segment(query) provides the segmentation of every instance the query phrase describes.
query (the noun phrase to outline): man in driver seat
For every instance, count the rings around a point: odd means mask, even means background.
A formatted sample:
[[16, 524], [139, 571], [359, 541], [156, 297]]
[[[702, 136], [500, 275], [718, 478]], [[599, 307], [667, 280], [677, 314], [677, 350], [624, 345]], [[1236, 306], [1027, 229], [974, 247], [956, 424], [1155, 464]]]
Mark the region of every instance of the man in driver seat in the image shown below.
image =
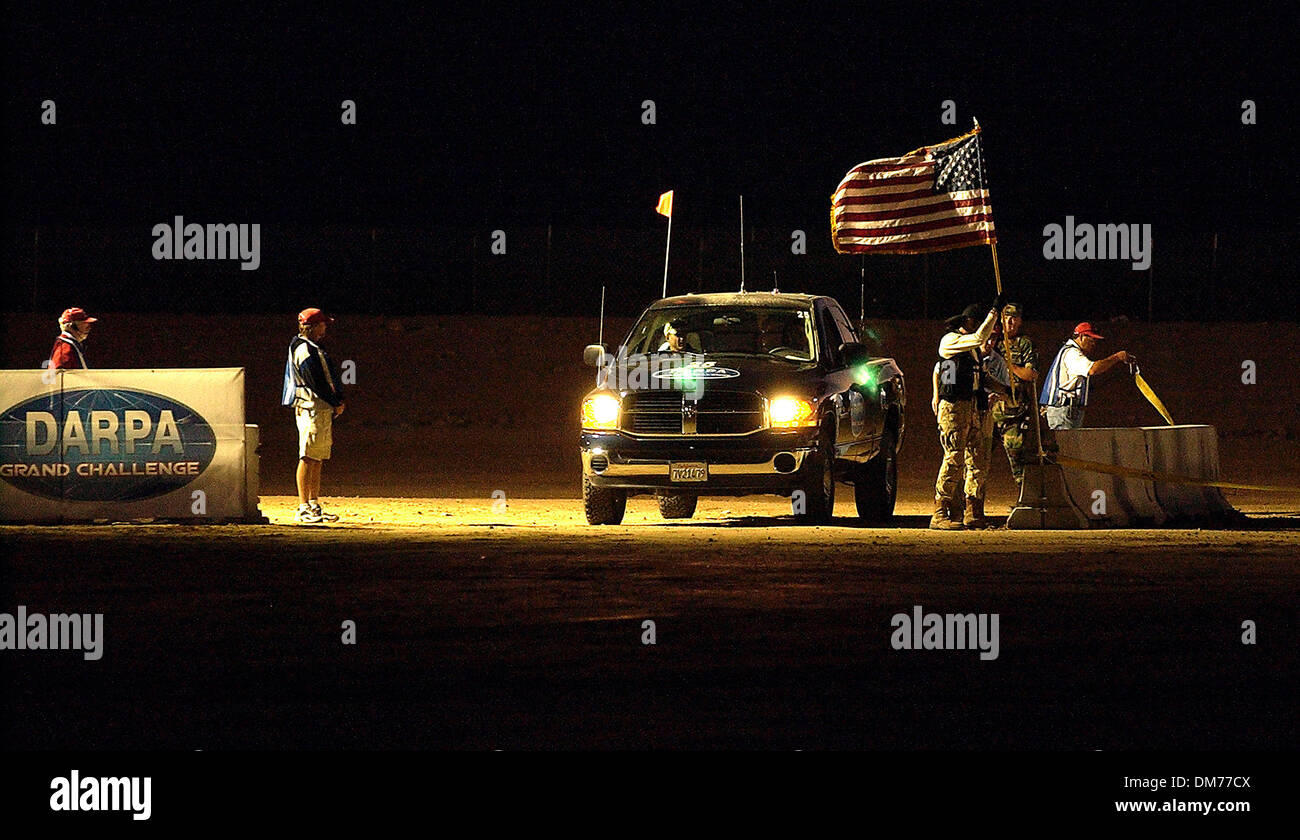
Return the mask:
[[786, 346], [785, 331], [785, 325], [780, 317], [771, 313], [762, 312], [758, 315], [757, 324], [757, 352], [766, 353], [776, 348]]
[[686, 339], [685, 324], [683, 320], [679, 319], [667, 323], [664, 328], [665, 341], [658, 348], [658, 352], [673, 352], [678, 353], [686, 351], [685, 343]]

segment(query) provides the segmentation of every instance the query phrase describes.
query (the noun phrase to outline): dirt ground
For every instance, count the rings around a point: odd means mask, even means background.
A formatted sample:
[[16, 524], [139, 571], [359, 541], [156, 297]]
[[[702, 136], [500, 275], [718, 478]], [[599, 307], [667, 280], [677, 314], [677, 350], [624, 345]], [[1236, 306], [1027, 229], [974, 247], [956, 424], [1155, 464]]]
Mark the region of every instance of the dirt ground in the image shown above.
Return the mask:
[[[778, 498], [704, 499], [692, 521], [663, 522], [649, 497], [632, 499], [623, 526], [591, 528], [582, 520], [575, 408], [591, 377], [579, 354], [596, 329], [591, 319], [344, 318], [327, 346], [358, 367], [349, 410], [336, 429], [336, 455], [325, 470], [325, 499], [344, 520], [329, 526], [292, 526], [293, 427], [276, 402], [291, 318], [107, 315], [88, 346], [94, 366], [245, 365], [249, 420], [262, 426], [263, 526], [134, 525], [0, 528], [0, 611], [104, 613], [105, 653], [96, 663], [68, 651], [4, 651], [3, 742], [13, 748], [702, 748], [1295, 749], [1300, 743], [1293, 693], [1300, 680], [1295, 604], [1300, 600], [1300, 494], [1226, 493], [1250, 518], [1231, 529], [933, 533], [924, 529], [939, 448], [922, 388], [938, 324], [879, 322], [875, 331], [913, 383], [895, 528], [859, 528], [843, 486], [833, 526], [798, 527]], [[1296, 386], [1283, 380], [1295, 356], [1271, 325], [1136, 325], [1108, 324], [1111, 346], [1140, 354], [1145, 375], [1180, 422], [1211, 422], [1219, 429], [1223, 475], [1231, 480], [1300, 486]], [[927, 612], [999, 615], [999, 656], [986, 662], [975, 650], [898, 650], [891, 647], [892, 618], [920, 606]], [[34, 367], [54, 337], [47, 319], [5, 316], [0, 360], [6, 367]], [[1116, 377], [1102, 386], [1089, 425], [1138, 425], [1155, 419], [1130, 382]], [[1012, 500], [1009, 471], [998, 452], [988, 509], [1001, 516]], [[1041, 347], [1051, 347], [1066, 326], [1031, 325]], [[400, 370], [388, 362], [413, 346], [420, 361]], [[1256, 362], [1258, 385], [1241, 383], [1242, 359]], [[344, 621], [356, 622], [356, 644], [343, 644]], [[1255, 622], [1254, 644], [1242, 643], [1246, 621]]]
[[[265, 498], [272, 526], [118, 526], [0, 529], [7, 574], [4, 602], [34, 610], [104, 612], [106, 652], [97, 663], [66, 652], [10, 652], [4, 739], [13, 748], [789, 748], [1294, 749], [1300, 742], [1294, 710], [1300, 517], [1254, 517], [1243, 530], [1147, 530], [1051, 534], [1001, 531], [943, 534], [926, 531], [924, 505], [905, 506], [896, 529], [858, 528], [844, 499], [834, 526], [793, 526], [780, 499], [705, 500], [691, 522], [663, 523], [649, 498], [633, 499], [622, 527], [589, 528], [578, 500], [514, 499], [494, 512], [491, 500], [334, 498], [340, 524], [290, 526], [293, 498]], [[983, 662], [975, 650], [911, 651], [891, 648], [892, 617], [919, 605], [927, 611], [999, 614], [999, 658]], [[1258, 644], [1241, 643], [1245, 620], [1257, 623]], [[343, 644], [343, 621], [356, 622], [356, 645]], [[655, 645], [644, 644], [647, 620], [655, 623]]]

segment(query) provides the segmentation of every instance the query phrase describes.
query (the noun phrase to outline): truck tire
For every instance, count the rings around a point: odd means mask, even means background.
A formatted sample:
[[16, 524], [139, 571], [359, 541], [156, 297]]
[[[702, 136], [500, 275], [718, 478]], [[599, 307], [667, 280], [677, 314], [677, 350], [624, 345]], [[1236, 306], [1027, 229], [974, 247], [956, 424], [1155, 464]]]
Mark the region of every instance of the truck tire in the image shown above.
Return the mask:
[[696, 509], [698, 498], [698, 494], [662, 491], [657, 494], [658, 507], [664, 519], [688, 519], [692, 517]]
[[621, 523], [625, 512], [627, 496], [625, 491], [600, 488], [591, 485], [589, 479], [583, 478], [583, 500], [585, 516], [589, 525], [616, 525]]
[[818, 437], [816, 451], [810, 454], [805, 463], [806, 478], [801, 488], [805, 496], [804, 500], [805, 504], [804, 511], [796, 514], [801, 523], [810, 525], [827, 524], [831, 521], [834, 509], [835, 489], [835, 457], [833, 441], [829, 429], [823, 427]]
[[855, 482], [855, 503], [860, 520], [865, 523], [884, 524], [892, 521], [897, 492], [897, 434], [892, 424], [887, 426], [882, 436], [879, 453], [861, 469]]

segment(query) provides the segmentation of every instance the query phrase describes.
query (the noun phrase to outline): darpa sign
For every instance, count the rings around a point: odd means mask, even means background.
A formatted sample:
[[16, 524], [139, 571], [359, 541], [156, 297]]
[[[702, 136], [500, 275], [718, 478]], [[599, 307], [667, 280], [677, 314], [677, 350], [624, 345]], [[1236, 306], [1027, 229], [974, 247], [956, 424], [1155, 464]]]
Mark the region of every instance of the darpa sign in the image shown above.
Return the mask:
[[0, 413], [0, 479], [20, 490], [46, 498], [73, 501], [127, 501], [145, 499], [171, 492], [191, 482], [207, 468], [216, 453], [216, 438], [212, 428], [204, 418], [188, 406], [160, 395], [129, 388], [71, 390], [26, 400]]

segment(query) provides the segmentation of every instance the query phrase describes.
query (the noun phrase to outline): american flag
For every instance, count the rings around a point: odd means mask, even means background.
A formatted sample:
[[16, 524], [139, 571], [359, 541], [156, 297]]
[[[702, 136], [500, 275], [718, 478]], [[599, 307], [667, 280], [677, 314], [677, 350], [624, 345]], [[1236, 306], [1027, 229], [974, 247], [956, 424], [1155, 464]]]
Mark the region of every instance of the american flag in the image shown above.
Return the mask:
[[858, 165], [847, 173], [832, 197], [831, 224], [834, 247], [838, 253], [919, 253], [994, 243], [996, 239], [978, 129], [938, 145], [918, 149], [902, 157], [873, 160]]

